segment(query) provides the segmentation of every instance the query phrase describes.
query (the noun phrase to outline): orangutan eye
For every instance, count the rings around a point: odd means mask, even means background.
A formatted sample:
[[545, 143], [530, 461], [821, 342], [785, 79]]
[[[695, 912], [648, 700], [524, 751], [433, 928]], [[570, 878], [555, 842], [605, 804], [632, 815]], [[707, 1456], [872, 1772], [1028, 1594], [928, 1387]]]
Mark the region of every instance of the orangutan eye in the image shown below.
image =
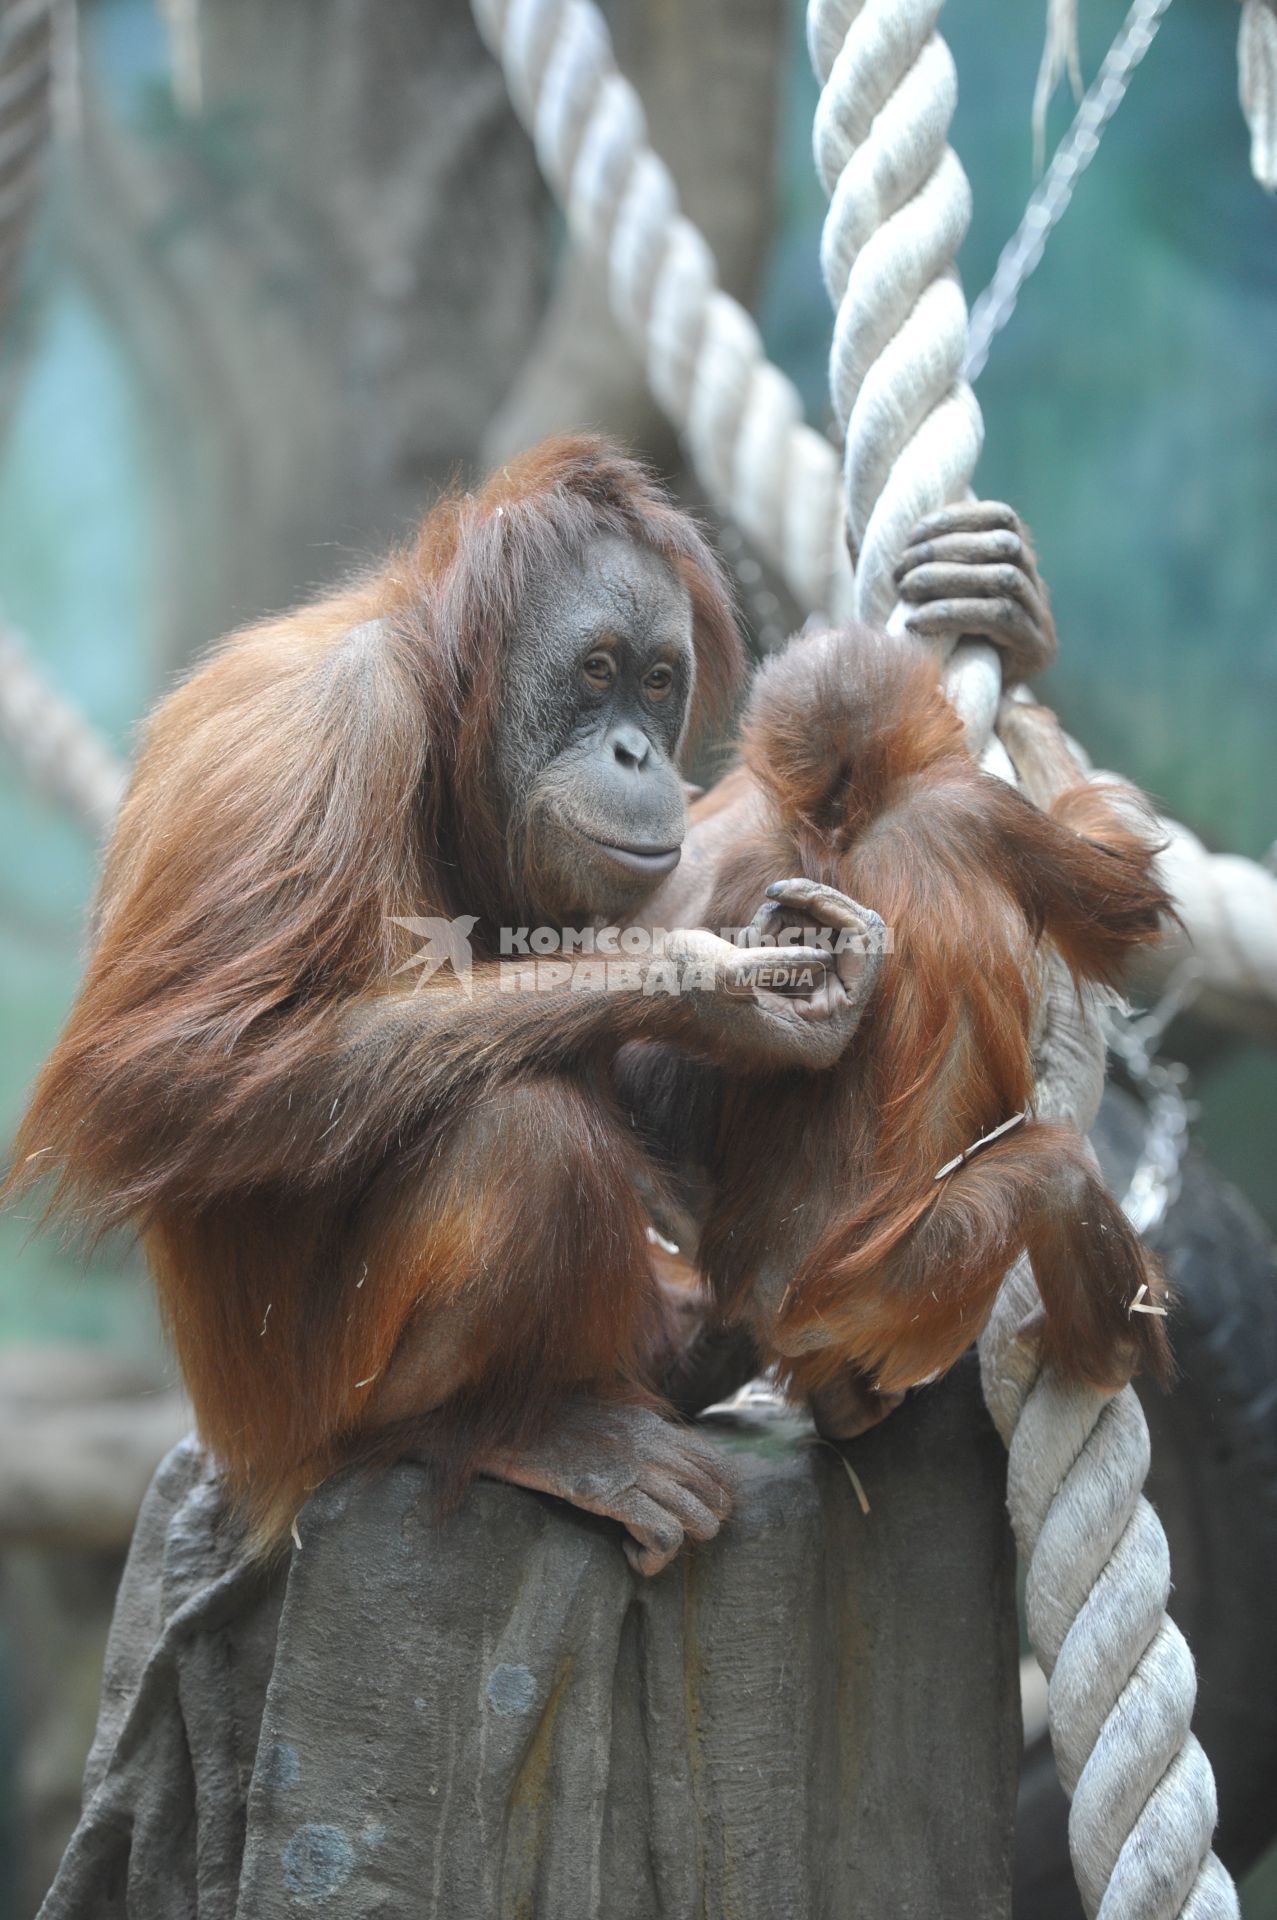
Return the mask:
[[598, 651], [587, 657], [582, 666], [582, 676], [592, 691], [606, 691], [611, 685], [616, 675], [616, 664], [612, 655], [603, 651]]
[[668, 696], [674, 684], [674, 671], [668, 664], [659, 664], [652, 669], [644, 679], [644, 689], [652, 700], [662, 700]]

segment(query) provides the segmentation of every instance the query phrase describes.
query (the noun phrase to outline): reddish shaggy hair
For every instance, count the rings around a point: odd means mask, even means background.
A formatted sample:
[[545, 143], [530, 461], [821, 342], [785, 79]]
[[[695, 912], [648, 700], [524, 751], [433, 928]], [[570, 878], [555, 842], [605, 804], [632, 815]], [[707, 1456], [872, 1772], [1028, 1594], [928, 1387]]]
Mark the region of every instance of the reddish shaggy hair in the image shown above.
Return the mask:
[[[345, 589], [229, 637], [152, 714], [104, 866], [93, 949], [69, 1023], [38, 1080], [18, 1138], [9, 1193], [50, 1175], [51, 1206], [97, 1231], [126, 1224], [141, 1232], [204, 1435], [253, 1509], [278, 1524], [281, 1498], [310, 1462], [319, 1478], [359, 1422], [362, 1379], [388, 1354], [432, 1285], [427, 1222], [404, 1220], [462, 1063], [439, 1058], [412, 1077], [392, 1058], [360, 1063], [361, 1081], [329, 1103], [342, 1019], [392, 971], [392, 915], [498, 913], [516, 882], [492, 801], [491, 755], [513, 624], [534, 573], [608, 532], [651, 549], [686, 583], [695, 622], [695, 726], [722, 712], [741, 673], [742, 654], [722, 571], [703, 538], [642, 467], [596, 438], [555, 439], [502, 469], [475, 493], [450, 492], [427, 517], [415, 542]], [[596, 1345], [624, 1343], [610, 1309], [598, 1314]], [[607, 1194], [589, 1195], [600, 1233], [614, 1219]], [[347, 1309], [361, 1263], [376, 1281]], [[562, 1127], [578, 1127], [578, 1101], [558, 1104]], [[458, 1244], [474, 1245], [474, 1219]]]
[[[919, 642], [853, 628], [795, 643], [759, 674], [745, 721], [744, 765], [769, 802], [762, 825], [743, 832], [721, 874], [710, 922], [728, 924], [751, 911], [768, 879], [791, 871], [828, 883], [878, 911], [895, 938], [870, 1006], [842, 1063], [816, 1085], [733, 1088], [721, 1144], [719, 1197], [703, 1238], [703, 1256], [720, 1292], [739, 1301], [751, 1286], [753, 1266], [802, 1200], [826, 1225], [801, 1257], [778, 1319], [777, 1338], [796, 1384], [816, 1388], [850, 1360], [889, 1390], [909, 1385], [952, 1363], [981, 1329], [1007, 1266], [1028, 1250], [1046, 1304], [1045, 1354], [1065, 1372], [1107, 1386], [1127, 1376], [1138, 1354], [1163, 1373], [1168, 1363], [1161, 1320], [1129, 1313], [1141, 1283], [1157, 1301], [1162, 1282], [1072, 1129], [1030, 1121], [938, 1183], [937, 1170], [1032, 1102], [1040, 939], [1049, 938], [1078, 982], [1114, 985], [1131, 950], [1155, 938], [1170, 902], [1153, 873], [1150, 823], [1131, 790], [1079, 783], [1045, 813], [971, 761], [960, 720], [942, 692], [936, 656]], [[802, 1165], [784, 1147], [799, 1137]]]

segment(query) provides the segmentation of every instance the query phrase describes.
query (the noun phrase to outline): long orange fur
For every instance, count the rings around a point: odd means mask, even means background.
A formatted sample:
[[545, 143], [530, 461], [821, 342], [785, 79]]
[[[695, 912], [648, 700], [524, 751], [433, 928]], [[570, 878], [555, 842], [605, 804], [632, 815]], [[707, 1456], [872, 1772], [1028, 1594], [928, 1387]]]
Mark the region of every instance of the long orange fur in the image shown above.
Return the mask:
[[793, 1272], [772, 1335], [794, 1387], [814, 1391], [849, 1364], [887, 1391], [909, 1386], [951, 1365], [984, 1325], [1001, 1278], [1018, 1253], [1029, 1252], [1045, 1305], [1044, 1356], [1066, 1375], [1112, 1388], [1142, 1362], [1164, 1375], [1169, 1363], [1162, 1318], [1130, 1311], [1143, 1285], [1152, 1308], [1164, 1297], [1160, 1274], [1104, 1187], [1086, 1147], [1071, 1127], [1031, 1119], [937, 1182], [940, 1168], [1033, 1102], [1033, 1029], [1043, 940], [1053, 943], [1077, 982], [1114, 985], [1131, 950], [1155, 937], [1169, 903], [1153, 872], [1152, 834], [1133, 793], [1080, 782], [1045, 813], [973, 764], [928, 648], [855, 628], [794, 644], [759, 674], [746, 721], [742, 769], [734, 775], [742, 829], [719, 873], [711, 925], [747, 924], [768, 881], [791, 872], [829, 883], [881, 914], [895, 939], [865, 1018], [843, 1061], [827, 1075], [730, 1084], [715, 1153], [716, 1195], [702, 1240], [702, 1260], [723, 1301], [743, 1312], [763, 1270], [788, 1265]]
[[[494, 953], [497, 928], [536, 909], [530, 883], [495, 816], [492, 750], [513, 620], [538, 571], [606, 531], [651, 549], [682, 577], [691, 597], [697, 660], [695, 727], [727, 697], [740, 671], [739, 640], [719, 568], [694, 527], [635, 464], [595, 439], [555, 441], [499, 472], [478, 495], [450, 494], [427, 518], [416, 541], [348, 589], [229, 638], [152, 714], [106, 860], [88, 969], [65, 1030], [38, 1081], [17, 1142], [10, 1192], [51, 1176], [53, 1209], [98, 1231], [125, 1226], [140, 1234], [205, 1439], [265, 1543], [282, 1535], [306, 1490], [344, 1460], [432, 1437], [466, 1465], [488, 1441], [515, 1443], [566, 1390], [634, 1388], [660, 1312], [635, 1185], [638, 1154], [593, 1065], [614, 1046], [598, 1004], [564, 1011], [503, 998], [449, 1043], [350, 1051], [349, 1020], [386, 991], [404, 950], [393, 916], [477, 914], [477, 960]], [[422, 1315], [436, 1314], [454, 1389], [445, 1406], [369, 1413], [378, 1383]]]

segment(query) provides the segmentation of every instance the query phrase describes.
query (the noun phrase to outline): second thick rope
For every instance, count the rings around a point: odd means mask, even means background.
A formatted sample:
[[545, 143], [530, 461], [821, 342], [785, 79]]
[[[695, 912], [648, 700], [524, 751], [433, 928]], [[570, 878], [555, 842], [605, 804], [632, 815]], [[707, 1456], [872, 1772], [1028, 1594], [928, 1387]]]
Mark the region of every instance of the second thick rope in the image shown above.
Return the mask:
[[[1165, 1612], [1170, 1580], [1166, 1535], [1142, 1493], [1148, 1462], [1147, 1424], [1131, 1388], [1111, 1400], [1040, 1373], [1025, 1329], [1040, 1305], [1031, 1270], [1023, 1260], [1005, 1286], [980, 1348], [986, 1399], [1009, 1450], [1008, 1503], [1026, 1571], [1029, 1638], [1049, 1679], [1048, 1713], [1060, 1779], [1071, 1798], [1070, 1849], [1087, 1913], [1112, 1920], [1161, 1920], [1237, 1913], [1236, 1894], [1210, 1846], [1217, 1811], [1212, 1771], [1190, 1729], [1196, 1685], [1191, 1654]], [[817, 167], [831, 197], [821, 254], [836, 311], [830, 393], [846, 430], [847, 525], [862, 544], [855, 599], [866, 618], [889, 620], [895, 599], [893, 573], [917, 517], [966, 491], [981, 447], [980, 411], [963, 374], [968, 319], [953, 263], [970, 215], [967, 179], [946, 138], [957, 94], [952, 61], [934, 28], [941, 0], [810, 0], [809, 45], [822, 90], [813, 136]], [[1102, 1085], [1104, 1048], [1093, 1005], [1061, 978], [1052, 993], [1034, 1110], [1089, 1131]], [[978, 754], [986, 746], [998, 695], [988, 691], [989, 662], [962, 647], [949, 663], [948, 680]]]

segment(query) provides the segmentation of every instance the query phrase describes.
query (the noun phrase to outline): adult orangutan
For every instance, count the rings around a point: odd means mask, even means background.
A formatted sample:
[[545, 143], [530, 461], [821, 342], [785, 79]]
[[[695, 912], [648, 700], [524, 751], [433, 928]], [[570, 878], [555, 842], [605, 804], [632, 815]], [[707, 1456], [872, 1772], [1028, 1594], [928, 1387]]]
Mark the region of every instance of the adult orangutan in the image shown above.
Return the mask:
[[[65, 1031], [39, 1080], [17, 1144], [16, 1184], [53, 1175], [53, 1204], [100, 1230], [125, 1224], [139, 1231], [200, 1424], [261, 1544], [285, 1535], [308, 1489], [346, 1460], [429, 1450], [460, 1484], [476, 1469], [550, 1491], [624, 1523], [634, 1565], [655, 1572], [689, 1535], [711, 1537], [729, 1503], [716, 1453], [664, 1414], [651, 1389], [668, 1335], [638, 1192], [643, 1156], [610, 1088], [607, 1063], [623, 1042], [653, 1036], [735, 1069], [825, 1066], [841, 1052], [856, 1017], [846, 994], [727, 993], [742, 956], [694, 930], [644, 956], [629, 991], [504, 993], [497, 959], [502, 925], [579, 926], [629, 916], [677, 862], [686, 822], [678, 759], [692, 733], [729, 698], [740, 670], [739, 640], [717, 564], [699, 535], [638, 466], [598, 441], [554, 441], [429, 514], [415, 543], [345, 590], [231, 636], [152, 715], [105, 864], [89, 968]], [[400, 973], [404, 918], [468, 932], [474, 964], [462, 980], [441, 970], [420, 991]], [[672, 964], [694, 965], [710, 989], [674, 995], [643, 990]], [[838, 969], [813, 952], [809, 984]]]

